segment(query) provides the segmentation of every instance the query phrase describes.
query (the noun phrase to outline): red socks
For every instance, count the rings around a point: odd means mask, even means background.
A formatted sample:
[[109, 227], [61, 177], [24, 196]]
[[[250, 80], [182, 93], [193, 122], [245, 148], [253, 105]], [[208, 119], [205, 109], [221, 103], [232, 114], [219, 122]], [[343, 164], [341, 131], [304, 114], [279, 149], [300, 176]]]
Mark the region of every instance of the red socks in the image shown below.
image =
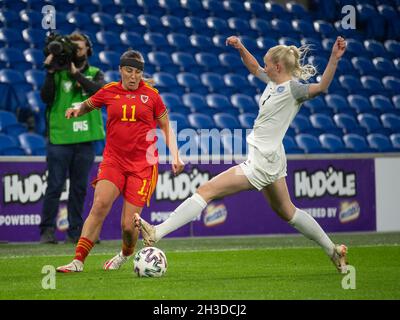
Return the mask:
[[81, 237], [78, 242], [77, 247], [76, 245], [75, 258], [73, 258], [80, 261], [83, 263], [89, 253], [93, 247], [94, 245], [94, 243], [90, 240], [84, 237]]

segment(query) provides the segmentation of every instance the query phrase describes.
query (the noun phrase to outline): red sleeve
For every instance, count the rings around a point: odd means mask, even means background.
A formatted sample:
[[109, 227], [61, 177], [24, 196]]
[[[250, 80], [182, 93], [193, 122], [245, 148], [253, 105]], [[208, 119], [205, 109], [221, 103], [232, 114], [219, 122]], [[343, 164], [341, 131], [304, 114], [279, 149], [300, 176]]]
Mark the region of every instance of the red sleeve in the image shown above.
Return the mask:
[[85, 101], [90, 108], [95, 109], [99, 109], [104, 105], [106, 104], [106, 92], [107, 92], [104, 88], [99, 89], [96, 93], [87, 99]]
[[155, 119], [159, 119], [166, 115], [168, 112], [167, 108], [166, 107], [162, 100], [161, 96], [158, 93], [157, 95], [156, 93], [155, 98], [154, 115]]

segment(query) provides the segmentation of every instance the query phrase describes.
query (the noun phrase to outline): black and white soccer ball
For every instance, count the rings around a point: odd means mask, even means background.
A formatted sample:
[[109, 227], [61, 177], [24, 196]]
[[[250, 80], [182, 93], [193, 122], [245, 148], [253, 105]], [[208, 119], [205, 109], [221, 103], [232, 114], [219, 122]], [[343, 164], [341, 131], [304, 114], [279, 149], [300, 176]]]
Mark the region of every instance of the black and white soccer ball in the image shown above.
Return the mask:
[[134, 272], [140, 277], [161, 277], [166, 273], [167, 269], [167, 260], [166, 256], [164, 252], [158, 248], [154, 247], [145, 247], [136, 253], [134, 257]]

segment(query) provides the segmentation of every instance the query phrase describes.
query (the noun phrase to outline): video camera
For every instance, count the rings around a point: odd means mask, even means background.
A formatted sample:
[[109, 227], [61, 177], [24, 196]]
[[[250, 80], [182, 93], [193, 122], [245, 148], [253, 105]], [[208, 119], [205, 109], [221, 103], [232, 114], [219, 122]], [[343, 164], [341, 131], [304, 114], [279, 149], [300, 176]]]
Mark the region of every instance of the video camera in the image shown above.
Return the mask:
[[44, 50], [43, 50], [46, 57], [50, 54], [54, 56], [50, 65], [45, 65], [46, 68], [50, 68], [56, 70], [66, 70], [70, 69], [71, 62], [73, 62], [76, 58], [78, 47], [75, 43], [72, 42], [68, 36], [60, 35], [56, 33], [52, 32], [46, 37], [46, 44]]

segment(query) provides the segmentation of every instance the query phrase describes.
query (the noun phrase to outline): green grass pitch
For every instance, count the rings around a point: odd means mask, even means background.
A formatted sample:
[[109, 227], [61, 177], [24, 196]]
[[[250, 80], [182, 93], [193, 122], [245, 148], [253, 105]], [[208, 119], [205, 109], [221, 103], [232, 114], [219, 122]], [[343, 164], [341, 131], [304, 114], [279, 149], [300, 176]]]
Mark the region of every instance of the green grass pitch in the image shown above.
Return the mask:
[[84, 272], [73, 274], [56, 274], [55, 289], [42, 289], [42, 280], [46, 275], [41, 272], [44, 265], [58, 266], [70, 262], [74, 252], [74, 246], [65, 244], [51, 245], [27, 244], [0, 244], [0, 299], [95, 299], [168, 300], [172, 299], [185, 300], [214, 300], [314, 299], [400, 299], [400, 233], [363, 233], [359, 234], [332, 234], [331, 238], [337, 243], [346, 243], [349, 247], [349, 264], [355, 267], [356, 289], [342, 289], [342, 280], [345, 275], [339, 274], [321, 249], [312, 242], [300, 236], [200, 238], [178, 239], [165, 239], [156, 244], [167, 254], [168, 270], [163, 278], [139, 278], [133, 274], [132, 259], [119, 270], [106, 272], [102, 270], [103, 262], [118, 252], [120, 241], [104, 241], [93, 249], [86, 261]]

